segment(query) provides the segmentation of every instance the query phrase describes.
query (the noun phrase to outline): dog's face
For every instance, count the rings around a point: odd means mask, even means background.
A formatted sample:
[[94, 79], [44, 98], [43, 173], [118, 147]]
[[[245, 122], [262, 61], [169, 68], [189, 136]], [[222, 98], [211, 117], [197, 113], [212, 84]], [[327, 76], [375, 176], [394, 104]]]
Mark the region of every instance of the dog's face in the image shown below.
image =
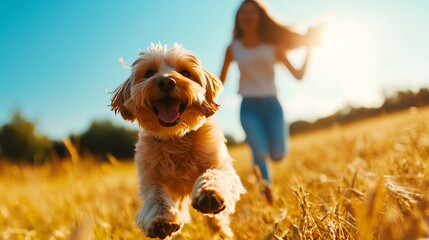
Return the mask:
[[112, 100], [112, 109], [115, 113], [120, 112], [124, 119], [130, 121], [137, 120], [140, 126], [153, 135], [161, 139], [167, 139], [183, 136], [190, 131], [195, 130], [202, 126], [208, 117], [214, 114], [220, 106], [214, 102], [222, 87], [222, 83], [214, 76], [202, 68], [200, 60], [188, 51], [178, 45], [170, 49], [165, 46], [152, 44], [148, 51], [140, 53], [139, 58], [131, 65], [132, 74], [126, 81], [115, 90]]

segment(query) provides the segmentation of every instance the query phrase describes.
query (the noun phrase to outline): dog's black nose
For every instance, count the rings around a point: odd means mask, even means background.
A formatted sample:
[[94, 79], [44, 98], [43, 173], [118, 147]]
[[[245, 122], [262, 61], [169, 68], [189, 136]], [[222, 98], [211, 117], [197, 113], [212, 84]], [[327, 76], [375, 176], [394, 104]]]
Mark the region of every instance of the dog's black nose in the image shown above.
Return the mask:
[[158, 79], [157, 84], [158, 88], [163, 92], [169, 92], [173, 90], [175, 88], [176, 84], [175, 80], [172, 79], [168, 77], [160, 77], [162, 78]]

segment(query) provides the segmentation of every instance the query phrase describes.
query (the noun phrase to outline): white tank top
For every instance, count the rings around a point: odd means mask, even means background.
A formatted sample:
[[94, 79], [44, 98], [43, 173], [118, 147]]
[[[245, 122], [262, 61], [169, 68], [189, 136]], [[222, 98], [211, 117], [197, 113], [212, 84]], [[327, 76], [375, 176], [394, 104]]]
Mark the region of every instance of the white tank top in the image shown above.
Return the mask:
[[261, 44], [257, 47], [251, 48], [244, 47], [239, 40], [234, 40], [231, 44], [233, 59], [237, 62], [240, 72], [239, 88], [238, 93], [244, 97], [271, 97], [276, 96], [277, 92], [274, 77], [274, 66], [276, 62], [276, 55], [274, 46], [267, 44]]

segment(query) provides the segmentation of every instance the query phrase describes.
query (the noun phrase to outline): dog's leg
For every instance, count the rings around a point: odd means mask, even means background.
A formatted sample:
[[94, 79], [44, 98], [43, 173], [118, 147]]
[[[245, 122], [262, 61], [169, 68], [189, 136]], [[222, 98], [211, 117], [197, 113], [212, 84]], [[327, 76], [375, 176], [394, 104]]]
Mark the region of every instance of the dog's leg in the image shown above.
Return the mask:
[[238, 176], [234, 170], [229, 169], [225, 170], [215, 169], [209, 169], [197, 179], [194, 185], [192, 196], [192, 206], [199, 211], [206, 214], [217, 214], [225, 209], [229, 213], [233, 213], [235, 210], [235, 204], [239, 199], [241, 194], [246, 192]]
[[176, 206], [169, 193], [158, 186], [153, 185], [142, 189], [142, 196], [144, 204], [143, 208], [139, 212], [136, 217], [136, 225], [144, 232], [146, 236], [153, 238], [157, 237], [163, 239], [178, 231], [183, 225], [181, 214]]
[[228, 237], [232, 237], [232, 232], [229, 226], [229, 215], [235, 211], [235, 204], [239, 199], [241, 194], [246, 193], [236, 172], [232, 169], [221, 170], [219, 169], [210, 169], [198, 178], [194, 186], [192, 197], [192, 206], [197, 210], [203, 213], [212, 215], [216, 219], [210, 220], [214, 223], [212, 225], [218, 228], [221, 233]]

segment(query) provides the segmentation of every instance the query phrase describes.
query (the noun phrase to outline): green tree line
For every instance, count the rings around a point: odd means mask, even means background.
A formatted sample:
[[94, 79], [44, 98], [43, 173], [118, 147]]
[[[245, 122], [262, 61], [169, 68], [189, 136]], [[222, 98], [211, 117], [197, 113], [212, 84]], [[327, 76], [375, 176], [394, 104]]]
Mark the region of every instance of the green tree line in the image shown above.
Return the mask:
[[302, 120], [294, 122], [289, 126], [291, 135], [320, 129], [329, 127], [340, 124], [345, 124], [368, 118], [378, 116], [384, 114], [397, 112], [413, 107], [423, 107], [429, 105], [429, 88], [423, 88], [416, 92], [408, 90], [409, 91], [401, 91], [397, 92], [391, 96], [386, 96], [384, 102], [380, 107], [370, 108], [348, 106], [331, 115], [319, 119], [313, 122], [302, 121]]
[[[25, 119], [19, 111], [15, 111], [12, 115], [10, 122], [7, 123], [0, 127], [0, 161], [9, 161], [17, 163], [38, 163], [70, 157], [70, 153], [69, 146], [62, 141], [51, 140], [39, 133], [36, 128], [35, 123]], [[137, 132], [121, 126], [114, 125], [111, 121], [104, 120], [94, 121], [87, 130], [80, 134], [76, 134], [69, 137], [70, 142], [71, 142], [80, 155], [89, 155], [93, 158], [100, 160], [105, 160], [107, 152], [120, 159], [132, 159], [134, 152], [134, 147], [137, 137]]]

